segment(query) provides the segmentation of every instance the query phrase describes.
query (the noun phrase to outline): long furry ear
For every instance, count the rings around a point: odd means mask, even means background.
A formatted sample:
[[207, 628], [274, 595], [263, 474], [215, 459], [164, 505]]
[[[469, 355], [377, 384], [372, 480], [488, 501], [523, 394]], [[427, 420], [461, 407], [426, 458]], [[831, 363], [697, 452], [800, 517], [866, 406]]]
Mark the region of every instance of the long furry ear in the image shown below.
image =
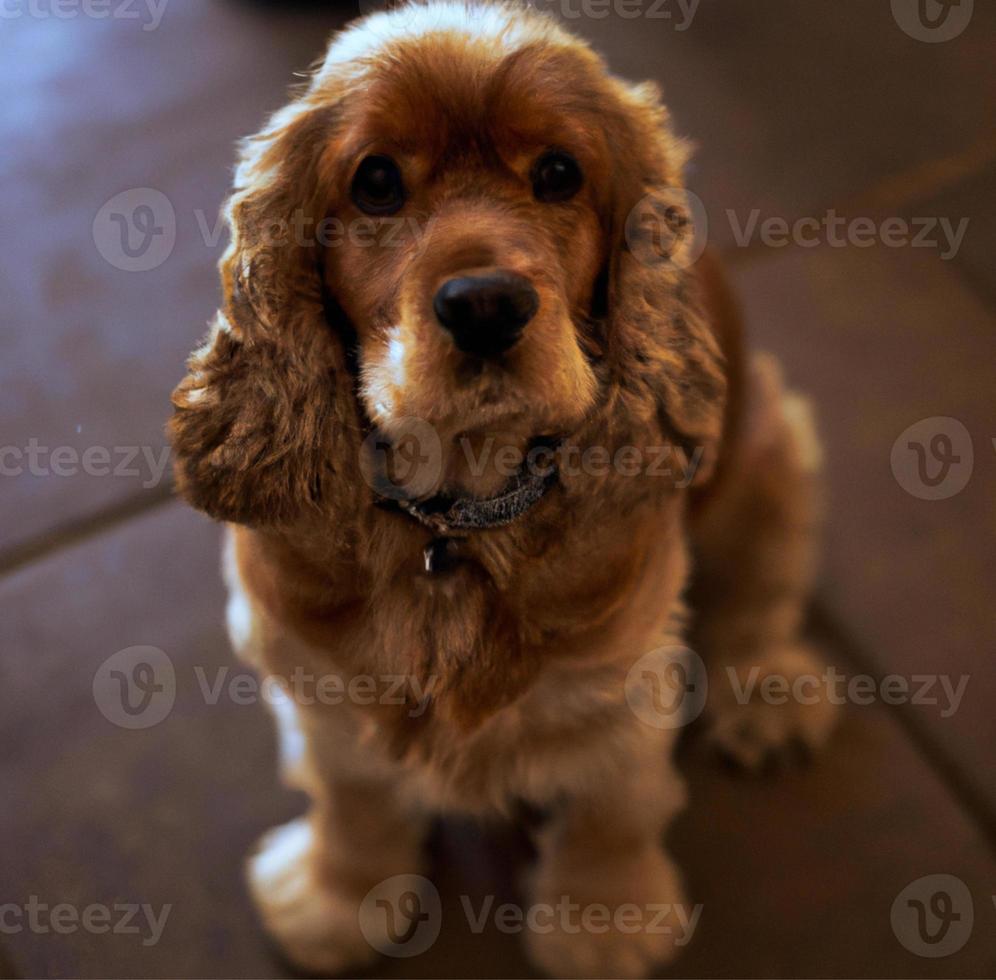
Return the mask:
[[611, 237], [613, 244], [609, 271], [607, 344], [618, 382], [632, 412], [640, 416], [652, 405], [653, 429], [677, 451], [684, 454], [698, 484], [706, 480], [716, 464], [722, 432], [726, 391], [726, 370], [721, 349], [706, 316], [693, 266], [703, 244], [703, 216], [684, 189], [683, 172], [689, 148], [673, 135], [656, 86], [619, 86], [625, 114], [613, 144], [628, 155], [617, 161]]
[[221, 263], [224, 302], [202, 347], [191, 356], [186, 377], [173, 393], [174, 415], [169, 425], [178, 489], [195, 506], [218, 519], [258, 526], [287, 525], [306, 515], [331, 510], [345, 474], [339, 471], [357, 461], [359, 426], [343, 342], [326, 316], [316, 226], [325, 216], [323, 196], [323, 159], [331, 153], [336, 110], [325, 92], [321, 103], [308, 92], [277, 114], [261, 133], [245, 142], [227, 212], [232, 241]]

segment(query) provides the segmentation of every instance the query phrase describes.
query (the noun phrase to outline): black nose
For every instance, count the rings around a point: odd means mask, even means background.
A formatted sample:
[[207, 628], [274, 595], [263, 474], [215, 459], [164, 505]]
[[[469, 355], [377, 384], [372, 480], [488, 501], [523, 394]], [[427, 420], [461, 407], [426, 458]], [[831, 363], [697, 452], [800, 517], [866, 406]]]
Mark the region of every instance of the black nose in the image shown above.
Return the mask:
[[532, 319], [539, 305], [538, 295], [528, 279], [512, 273], [495, 273], [487, 275], [458, 277], [445, 282], [434, 297], [434, 310], [439, 321], [451, 334], [458, 348], [462, 351], [482, 356], [495, 356], [508, 350], [520, 337], [526, 324]]

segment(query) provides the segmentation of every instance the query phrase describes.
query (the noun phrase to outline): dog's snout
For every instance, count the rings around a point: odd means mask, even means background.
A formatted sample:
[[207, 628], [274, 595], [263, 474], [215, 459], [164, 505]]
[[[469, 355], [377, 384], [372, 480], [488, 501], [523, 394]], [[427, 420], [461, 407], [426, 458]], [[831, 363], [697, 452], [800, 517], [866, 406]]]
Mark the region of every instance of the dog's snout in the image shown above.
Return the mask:
[[468, 275], [450, 279], [441, 286], [434, 299], [434, 311], [440, 323], [451, 335], [460, 351], [486, 357], [499, 355], [513, 346], [538, 309], [539, 298], [532, 284], [523, 276], [506, 272], [496, 272], [483, 275]]

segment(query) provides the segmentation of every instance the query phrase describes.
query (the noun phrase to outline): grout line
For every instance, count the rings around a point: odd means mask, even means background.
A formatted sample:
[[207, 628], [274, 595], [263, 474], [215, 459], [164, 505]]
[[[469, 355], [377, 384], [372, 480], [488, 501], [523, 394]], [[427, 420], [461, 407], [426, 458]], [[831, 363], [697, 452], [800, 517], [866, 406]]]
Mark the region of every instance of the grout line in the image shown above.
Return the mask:
[[161, 484], [141, 494], [108, 505], [89, 514], [66, 522], [12, 547], [0, 552], [0, 578], [16, 573], [31, 565], [47, 558], [61, 550], [87, 541], [126, 522], [167, 504], [174, 499], [172, 480], [166, 480]]
[[[996, 817], [991, 800], [983, 790], [979, 789], [971, 775], [948, 748], [938, 740], [908, 703], [887, 708], [936, 775], [979, 827], [989, 845], [996, 854]], [[844, 626], [822, 597], [817, 597], [811, 606], [809, 619], [812, 629], [861, 671], [881, 680], [881, 673], [875, 661], [858, 638]]]

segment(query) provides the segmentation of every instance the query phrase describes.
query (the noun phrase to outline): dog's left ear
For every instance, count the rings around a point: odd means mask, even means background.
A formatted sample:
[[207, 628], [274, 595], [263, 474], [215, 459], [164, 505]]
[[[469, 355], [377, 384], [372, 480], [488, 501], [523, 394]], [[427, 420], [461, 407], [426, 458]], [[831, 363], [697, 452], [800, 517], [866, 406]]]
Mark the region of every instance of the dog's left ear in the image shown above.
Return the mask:
[[233, 239], [220, 265], [224, 302], [202, 347], [190, 357], [187, 376], [173, 393], [175, 412], [169, 425], [178, 489], [193, 505], [218, 519], [260, 527], [284, 526], [337, 509], [351, 500], [362, 483], [351, 469], [357, 464], [359, 429], [343, 331], [326, 315], [330, 307], [322, 282], [318, 227], [323, 220], [335, 149], [337, 102], [327, 89], [317, 93], [314, 86], [274, 116], [264, 130], [244, 143], [227, 214]]
[[707, 480], [715, 465], [722, 433], [727, 384], [724, 357], [705, 312], [694, 266], [704, 244], [704, 216], [684, 188], [683, 169], [689, 154], [688, 147], [673, 135], [656, 87], [650, 84], [633, 87], [619, 85], [623, 109], [613, 141], [617, 155], [610, 235], [612, 246], [609, 269], [607, 341], [611, 360], [622, 390], [635, 396], [633, 404], [653, 404], [660, 436], [684, 454], [698, 484]]

